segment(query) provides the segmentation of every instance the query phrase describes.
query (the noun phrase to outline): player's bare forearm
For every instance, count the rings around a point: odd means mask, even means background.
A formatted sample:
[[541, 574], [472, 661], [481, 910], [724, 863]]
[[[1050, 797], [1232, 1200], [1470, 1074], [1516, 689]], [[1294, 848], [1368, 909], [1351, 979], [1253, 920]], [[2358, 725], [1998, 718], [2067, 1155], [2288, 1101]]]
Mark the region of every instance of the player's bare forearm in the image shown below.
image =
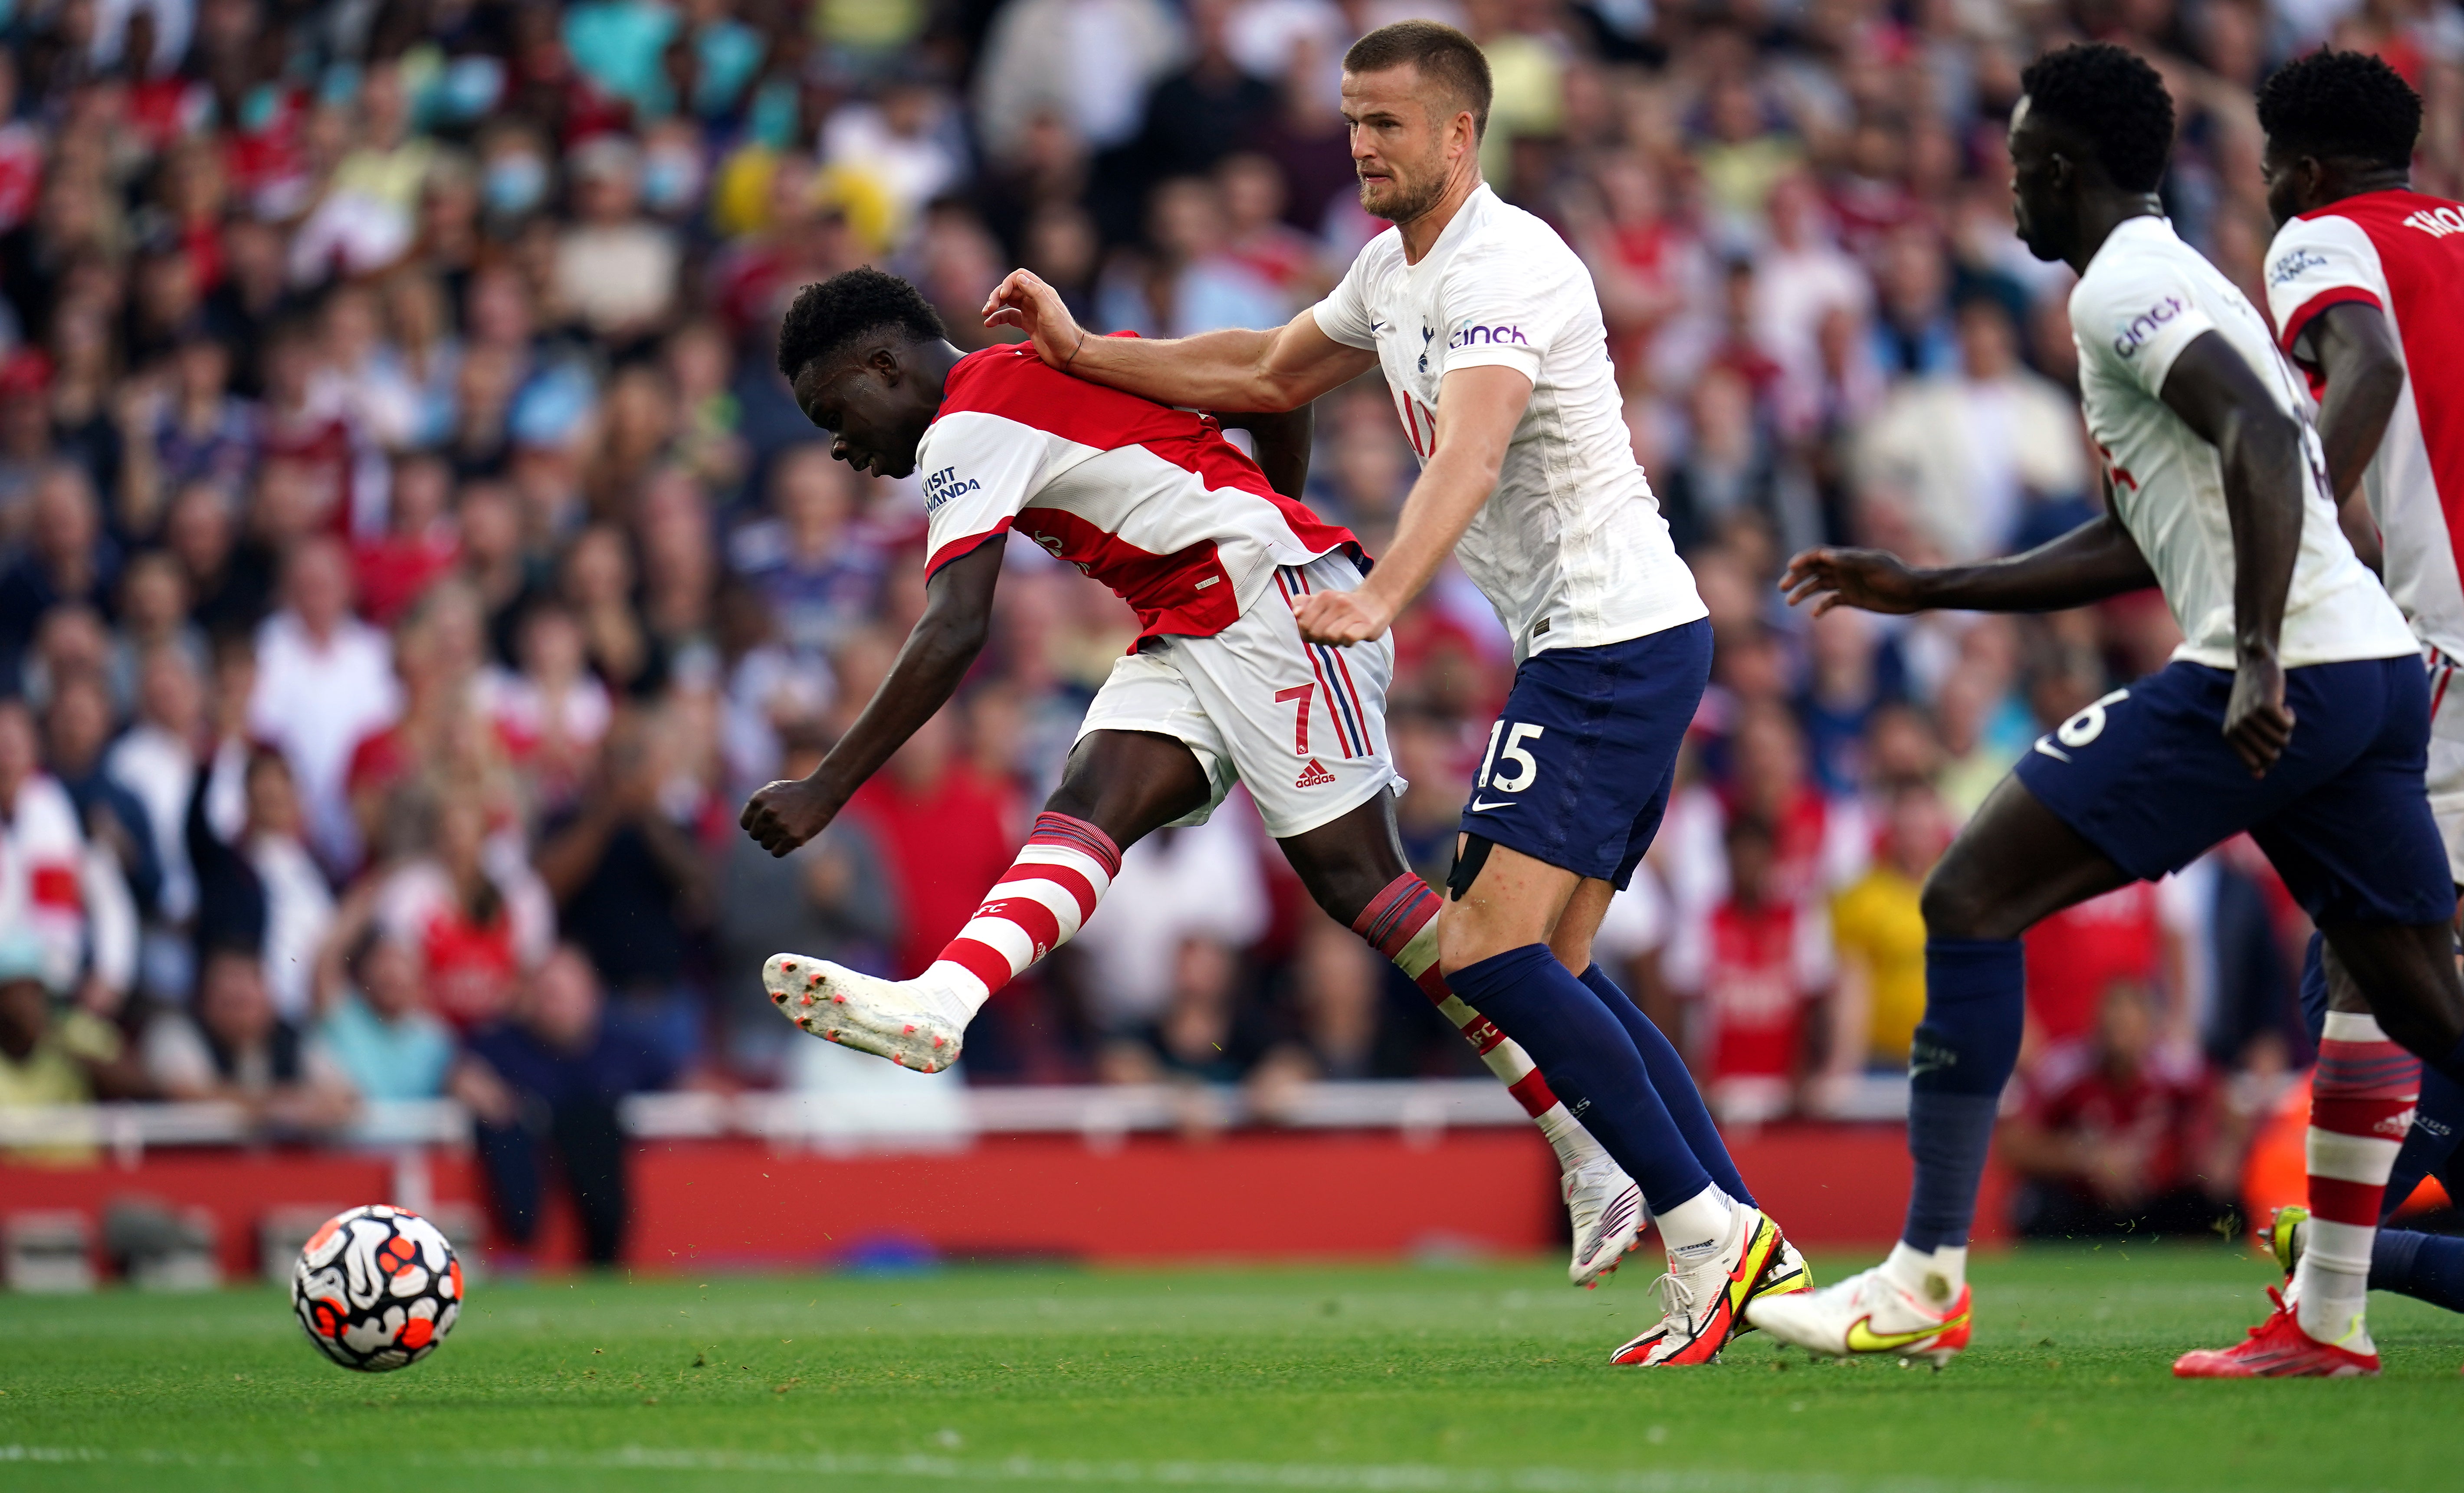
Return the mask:
[[1360, 589], [1392, 618], [1425, 589], [1494, 490], [1499, 470], [1497, 464], [1467, 449], [1441, 449], [1431, 459], [1406, 498], [1393, 541]]
[[987, 640], [993, 594], [1001, 570], [1003, 538], [997, 537], [939, 570], [929, 584], [927, 606], [877, 691], [856, 721], [807, 779], [771, 782], [753, 796], [740, 816], [740, 826], [775, 856], [785, 855], [825, 828], [855, 792], [950, 699]]
[[2245, 415], [2232, 421], [2219, 447], [2235, 568], [2235, 640], [2239, 652], [2276, 654], [2299, 547], [2303, 516], [2303, 453], [2297, 423], [2285, 416]]
[[1291, 407], [1266, 367], [1276, 333], [1250, 329], [1224, 329], [1181, 339], [1087, 337], [1066, 367], [1071, 375], [1165, 404], [1228, 411], [1270, 411]]
[[1312, 452], [1314, 406], [1306, 404], [1287, 411], [1218, 412], [1217, 419], [1224, 428], [1245, 429], [1252, 434], [1257, 464], [1276, 492], [1295, 500], [1303, 498]]
[[2284, 702], [2285, 685], [2278, 645], [2302, 532], [2309, 459], [2299, 421], [2280, 408], [2250, 364], [2212, 330], [2186, 346], [2167, 377], [2162, 395], [2166, 404], [2218, 452], [2234, 564], [2235, 680], [2226, 712], [2224, 735], [2255, 776], [2264, 774], [2288, 744], [2295, 719]]
[[1376, 638], [1429, 583], [1496, 488], [1507, 450], [1533, 387], [1521, 371], [1486, 364], [1448, 374], [1441, 386], [1435, 448], [1399, 514], [1395, 537], [1370, 576], [1352, 593], [1322, 592], [1306, 599], [1295, 611], [1302, 632], [1310, 642], [1348, 645]]
[[1940, 609], [2001, 612], [2039, 612], [2068, 609], [2157, 584], [2152, 570], [2125, 527], [2109, 513], [2020, 555], [1959, 566], [1913, 568], [1882, 551], [1821, 548], [1793, 557], [1780, 583], [1792, 605], [1813, 604], [1816, 616], [1838, 604], [1895, 615]]
[[1098, 337], [1076, 323], [1056, 291], [1027, 271], [1016, 271], [996, 288], [982, 308], [986, 324], [1025, 330], [1045, 362], [1077, 377], [1165, 404], [1201, 409], [1283, 411], [1304, 405], [1358, 374], [1375, 362], [1375, 354], [1335, 342], [1320, 330], [1311, 313], [1305, 311], [1281, 329], [1228, 329], [1173, 340]]
[[2294, 346], [2299, 361], [2321, 371], [2325, 385], [2318, 424], [2331, 491], [2341, 506], [2355, 494], [2393, 415], [2407, 378], [2406, 365], [2386, 315], [2374, 305], [2350, 302], [2332, 306], [2312, 318]]
[[2255, 371], [2218, 333], [2205, 332], [2183, 350], [2165, 378], [2164, 403], [2203, 440], [2214, 448], [2223, 469], [2226, 515], [2233, 524], [2233, 634], [2236, 648], [2272, 656], [2284, 626], [2284, 600], [2293, 590], [2293, 562], [2301, 551], [2302, 484], [2308, 480], [2299, 422], [2279, 408]]

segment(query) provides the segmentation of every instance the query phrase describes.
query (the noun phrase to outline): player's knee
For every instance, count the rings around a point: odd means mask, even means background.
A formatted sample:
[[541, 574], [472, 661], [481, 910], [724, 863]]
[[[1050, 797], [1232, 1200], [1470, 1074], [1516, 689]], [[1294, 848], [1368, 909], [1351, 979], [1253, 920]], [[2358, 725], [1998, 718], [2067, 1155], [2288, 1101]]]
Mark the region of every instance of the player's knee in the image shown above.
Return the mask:
[[2390, 1040], [2432, 1064], [2444, 1064], [2464, 1042], [2464, 980], [2459, 977], [2445, 925], [2428, 925], [2418, 928], [2330, 929], [2322, 964], [2328, 978], [2331, 1010], [2366, 1010]]
[[2425, 977], [2392, 982], [2384, 994], [2374, 995], [2369, 1002], [2373, 1016], [2389, 1040], [2431, 1064], [2445, 1064], [2464, 1043], [2464, 992], [2458, 991], [2453, 978]]
[[1988, 930], [1991, 911], [1968, 879], [1958, 875], [1951, 858], [1939, 862], [1921, 890], [1920, 911], [1929, 939], [1964, 939], [1994, 936]]
[[1448, 904], [1441, 918], [1439, 933], [1441, 973], [1449, 977], [1464, 968], [1521, 945], [1507, 941], [1492, 921], [1468, 909], [1467, 904], [1459, 901]]
[[1550, 938], [1549, 946], [1551, 954], [1564, 968], [1578, 977], [1594, 963], [1592, 937], [1587, 933], [1573, 933], [1562, 931]]

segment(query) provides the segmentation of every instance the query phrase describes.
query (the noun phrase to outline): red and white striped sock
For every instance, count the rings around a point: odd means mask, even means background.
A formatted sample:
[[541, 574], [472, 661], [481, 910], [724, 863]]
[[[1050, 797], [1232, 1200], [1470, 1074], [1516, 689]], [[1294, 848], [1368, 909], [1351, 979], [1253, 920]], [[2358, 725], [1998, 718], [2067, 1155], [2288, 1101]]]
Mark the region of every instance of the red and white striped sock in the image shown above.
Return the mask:
[[1038, 818], [1013, 867], [997, 881], [983, 903], [918, 981], [923, 987], [950, 997], [953, 1018], [962, 1026], [998, 991], [1078, 933], [1119, 871], [1120, 852], [1109, 836], [1091, 823], [1047, 810]]
[[2310, 1337], [2365, 1354], [2374, 1350], [2364, 1321], [2369, 1268], [2385, 1187], [2414, 1115], [2420, 1085], [2420, 1061], [2388, 1039], [2369, 1015], [2333, 1011], [2327, 1014], [2313, 1080], [2312, 1117], [2306, 1142], [2310, 1224], [2293, 1284], [2298, 1322]]
[[1439, 968], [1437, 921], [1441, 903], [1433, 889], [1416, 874], [1406, 873], [1385, 887], [1353, 922], [1352, 929], [1411, 977], [1445, 1018], [1453, 1023], [1540, 1128], [1567, 1171], [1605, 1157], [1606, 1153], [1556, 1098], [1528, 1054], [1486, 1019], [1448, 990]]

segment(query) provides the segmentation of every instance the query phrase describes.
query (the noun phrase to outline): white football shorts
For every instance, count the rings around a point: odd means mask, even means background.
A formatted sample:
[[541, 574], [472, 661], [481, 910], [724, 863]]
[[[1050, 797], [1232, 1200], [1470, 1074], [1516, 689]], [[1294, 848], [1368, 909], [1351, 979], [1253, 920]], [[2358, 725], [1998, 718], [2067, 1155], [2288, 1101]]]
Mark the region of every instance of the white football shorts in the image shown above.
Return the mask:
[[1347, 648], [1309, 645], [1301, 638], [1292, 610], [1302, 597], [1315, 591], [1347, 591], [1358, 586], [1362, 574], [1350, 556], [1338, 550], [1303, 566], [1278, 567], [1272, 586], [1229, 627], [1212, 636], [1171, 636], [1150, 640], [1139, 651], [1118, 660], [1090, 705], [1078, 736], [1107, 730], [1147, 732], [1175, 737], [1190, 747], [1209, 779], [1209, 802], [1176, 823], [1202, 823], [1237, 783], [1245, 785], [1270, 836], [1281, 840], [1322, 826], [1384, 792], [1402, 790], [1388, 747], [1383, 709], [1395, 664], [1391, 636]]

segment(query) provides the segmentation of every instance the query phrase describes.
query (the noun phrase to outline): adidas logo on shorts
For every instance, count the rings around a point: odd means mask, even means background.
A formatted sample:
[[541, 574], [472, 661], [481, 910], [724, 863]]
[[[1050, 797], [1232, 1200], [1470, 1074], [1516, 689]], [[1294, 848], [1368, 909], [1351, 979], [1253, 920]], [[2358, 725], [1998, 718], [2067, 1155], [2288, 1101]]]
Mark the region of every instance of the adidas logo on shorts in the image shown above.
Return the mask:
[[1295, 781], [1295, 788], [1310, 788], [1333, 783], [1338, 779], [1317, 758], [1311, 757]]

